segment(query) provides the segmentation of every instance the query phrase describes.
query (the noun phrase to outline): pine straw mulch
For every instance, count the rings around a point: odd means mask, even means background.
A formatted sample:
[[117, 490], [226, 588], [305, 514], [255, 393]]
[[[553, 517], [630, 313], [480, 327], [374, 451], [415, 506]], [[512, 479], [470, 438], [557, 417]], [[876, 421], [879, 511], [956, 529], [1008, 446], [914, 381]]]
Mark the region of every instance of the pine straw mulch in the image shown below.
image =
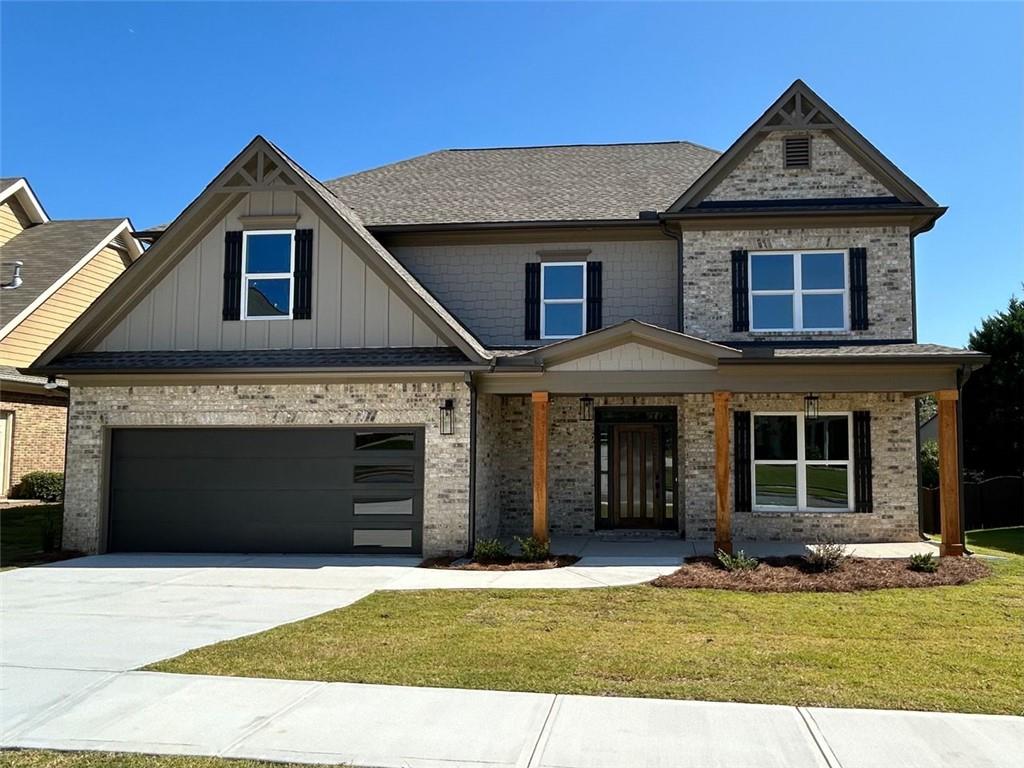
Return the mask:
[[569, 566], [578, 561], [579, 557], [572, 555], [553, 555], [542, 561], [527, 561], [510, 556], [506, 558], [477, 562], [451, 557], [437, 557], [424, 560], [420, 566], [426, 568], [479, 571], [520, 571], [549, 569]]
[[689, 558], [684, 566], [672, 574], [659, 577], [651, 583], [657, 587], [680, 588], [702, 588], [757, 592], [847, 592], [896, 588], [915, 588], [965, 584], [991, 575], [990, 567], [974, 557], [940, 558], [938, 571], [931, 573], [911, 571], [908, 559], [871, 559], [847, 557], [836, 571], [824, 573], [810, 571], [802, 556], [763, 558], [755, 571], [728, 572], [712, 557]]

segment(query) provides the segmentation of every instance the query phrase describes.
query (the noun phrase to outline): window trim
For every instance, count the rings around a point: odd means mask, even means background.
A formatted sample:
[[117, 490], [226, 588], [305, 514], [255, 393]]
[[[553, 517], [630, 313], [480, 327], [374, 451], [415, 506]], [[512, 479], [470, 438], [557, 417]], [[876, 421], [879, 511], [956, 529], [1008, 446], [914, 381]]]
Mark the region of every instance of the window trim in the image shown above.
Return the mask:
[[[573, 339], [585, 334], [587, 321], [586, 313], [587, 295], [587, 261], [567, 261], [563, 262], [541, 262], [540, 301], [540, 339]], [[582, 268], [582, 294], [580, 299], [547, 299], [545, 295], [545, 275], [547, 267], [564, 267], [566, 266], [577, 266]], [[580, 308], [581, 328], [581, 334], [561, 335], [547, 335], [546, 330], [546, 314], [545, 309], [547, 304], [578, 304]]]
[[[244, 230], [243, 235], [240, 310], [240, 319], [245, 320], [293, 320], [295, 300], [294, 294], [295, 286], [294, 274], [295, 270], [295, 229], [285, 230]], [[247, 261], [249, 237], [255, 235], [281, 235], [286, 233], [290, 238], [290, 255], [289, 272], [248, 272]], [[248, 284], [250, 279], [289, 279], [289, 312], [285, 315], [261, 316], [250, 316], [248, 312]]]
[[[751, 333], [806, 333], [811, 332], [834, 333], [850, 333], [850, 302], [849, 249], [827, 248], [815, 248], [811, 249], [749, 251], [748, 256], [748, 284], [749, 328]], [[843, 255], [843, 289], [802, 289], [802, 254], [834, 254]], [[753, 284], [753, 260], [755, 256], [791, 256], [793, 263], [793, 288], [782, 290], [754, 289]], [[803, 304], [802, 297], [806, 295], [839, 295], [843, 296], [842, 327], [823, 328], [803, 327]], [[756, 327], [755, 296], [791, 296], [793, 305], [793, 328], [768, 328]]]
[[[758, 512], [846, 513], [855, 511], [854, 483], [853, 434], [853, 411], [821, 412], [818, 417], [837, 416], [845, 416], [847, 420], [848, 447], [846, 460], [806, 460], [805, 446], [806, 440], [805, 430], [806, 418], [804, 413], [797, 411], [751, 411], [750, 446], [751, 468], [751, 511]], [[797, 458], [793, 460], [771, 459], [756, 459], [756, 418], [760, 416], [792, 416], [797, 418]], [[845, 466], [847, 470], [847, 496], [848, 502], [846, 508], [809, 506], [807, 502], [806, 471], [807, 466]], [[756, 476], [756, 467], [760, 464], [797, 466], [797, 506], [757, 505]]]

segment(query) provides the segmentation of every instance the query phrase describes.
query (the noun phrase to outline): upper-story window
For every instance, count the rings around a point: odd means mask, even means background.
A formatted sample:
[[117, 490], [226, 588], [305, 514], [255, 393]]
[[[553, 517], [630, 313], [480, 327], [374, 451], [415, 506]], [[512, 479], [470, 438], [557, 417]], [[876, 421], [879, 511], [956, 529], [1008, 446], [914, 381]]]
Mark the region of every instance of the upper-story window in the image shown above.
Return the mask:
[[288, 319], [292, 317], [293, 276], [294, 270], [294, 231], [276, 230], [272, 231], [246, 231], [243, 235], [243, 270], [241, 308], [243, 319]]
[[585, 314], [586, 298], [586, 262], [581, 262], [541, 263], [541, 337], [551, 339], [572, 338], [584, 333], [586, 326]]
[[750, 260], [751, 331], [846, 331], [848, 319], [847, 251], [801, 251], [791, 252], [751, 253]]

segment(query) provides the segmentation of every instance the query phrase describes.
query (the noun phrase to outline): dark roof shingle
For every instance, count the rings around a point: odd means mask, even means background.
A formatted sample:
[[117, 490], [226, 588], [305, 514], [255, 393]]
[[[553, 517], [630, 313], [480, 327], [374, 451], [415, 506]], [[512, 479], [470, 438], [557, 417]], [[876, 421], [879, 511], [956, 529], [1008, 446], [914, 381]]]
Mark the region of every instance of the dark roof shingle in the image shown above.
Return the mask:
[[357, 212], [367, 226], [439, 223], [510, 222], [569, 220], [636, 220], [641, 210], [665, 210], [721, 153], [686, 141], [641, 144], [582, 145], [491, 149], [443, 150], [326, 182], [326, 187]]
[[4, 291], [0, 297], [0, 327], [6, 325], [103, 240], [123, 219], [97, 219], [53, 221], [30, 227], [17, 235], [3, 246], [3, 262], [22, 261], [24, 265], [21, 271], [23, 282], [18, 289]]

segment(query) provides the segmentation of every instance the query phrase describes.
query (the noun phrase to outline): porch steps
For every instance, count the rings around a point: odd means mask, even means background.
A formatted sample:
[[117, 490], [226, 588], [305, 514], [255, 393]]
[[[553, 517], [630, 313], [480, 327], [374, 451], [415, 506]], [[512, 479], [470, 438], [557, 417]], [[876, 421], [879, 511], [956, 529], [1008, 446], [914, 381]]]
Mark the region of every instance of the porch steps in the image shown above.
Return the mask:
[[637, 529], [617, 529], [615, 530], [601, 530], [595, 531], [594, 536], [597, 540], [608, 542], [629, 542], [654, 541], [680, 539], [679, 531], [665, 530]]

